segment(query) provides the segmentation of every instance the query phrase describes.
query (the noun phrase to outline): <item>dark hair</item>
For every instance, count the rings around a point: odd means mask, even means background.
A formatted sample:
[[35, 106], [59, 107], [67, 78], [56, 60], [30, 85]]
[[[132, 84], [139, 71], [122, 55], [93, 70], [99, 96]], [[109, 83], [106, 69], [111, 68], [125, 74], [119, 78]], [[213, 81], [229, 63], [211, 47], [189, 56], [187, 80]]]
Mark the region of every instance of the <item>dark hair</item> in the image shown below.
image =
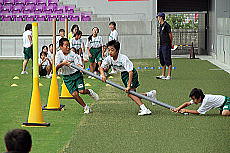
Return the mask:
[[[92, 41], [92, 38], [93, 34], [89, 36], [88, 39], [90, 41]], [[97, 27], [95, 27], [93, 28], [92, 29], [93, 32], [93, 29], [96, 28], [98, 31], [99, 34], [99, 28]]]
[[28, 131], [21, 129], [15, 129], [11, 131], [10, 131], [6, 134], [4, 138], [6, 147], [9, 152], [12, 151], [17, 151], [21, 153], [29, 153], [31, 149], [32, 143], [32, 141], [30, 133]]
[[49, 48], [51, 45], [53, 48], [53, 44], [49, 44]]
[[118, 53], [120, 49], [120, 45], [119, 41], [115, 40], [111, 40], [113, 41], [109, 41], [106, 46], [109, 47], [109, 46], [113, 46], [116, 50]]
[[75, 24], [71, 27], [71, 31], [72, 33], [74, 29], [77, 28], [78, 30], [76, 31], [79, 31], [79, 26]]
[[74, 47], [70, 48], [75, 50], [73, 51], [78, 54], [79, 54], [79, 50], [78, 50]]
[[204, 95], [202, 90], [197, 88], [193, 88], [189, 95], [190, 99], [191, 98], [194, 96], [195, 99], [200, 99], [198, 98], [204, 99], [205, 95]]
[[109, 25], [113, 25], [116, 30], [116, 24], [113, 20], [113, 22], [110, 22]]
[[43, 54], [47, 57], [47, 54], [49, 54], [45, 52], [41, 52], [40, 54], [40, 58]]
[[64, 42], [67, 41], [69, 42], [70, 41], [66, 38], [61, 38], [59, 41], [59, 46], [63, 46]]
[[76, 32], [73, 37], [76, 37], [76, 35], [82, 35], [82, 32], [80, 30]]
[[43, 49], [46, 48], [47, 48], [47, 52], [48, 51], [48, 47], [46, 46], [42, 46], [42, 51], [43, 53]]
[[33, 29], [32, 28], [32, 24], [26, 24], [25, 29], [25, 31]]
[[63, 29], [59, 29], [59, 34], [61, 32], [65, 32], [65, 30]]

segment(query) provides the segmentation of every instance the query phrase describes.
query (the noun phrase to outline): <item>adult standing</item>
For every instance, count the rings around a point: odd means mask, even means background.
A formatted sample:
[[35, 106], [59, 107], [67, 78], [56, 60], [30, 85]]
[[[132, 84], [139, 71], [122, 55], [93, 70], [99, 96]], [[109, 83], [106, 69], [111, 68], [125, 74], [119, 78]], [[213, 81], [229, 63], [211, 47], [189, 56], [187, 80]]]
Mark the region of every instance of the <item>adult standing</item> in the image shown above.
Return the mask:
[[23, 52], [24, 54], [24, 58], [22, 70], [21, 74], [28, 74], [27, 70], [26, 72], [26, 67], [30, 58], [31, 60], [33, 56], [32, 40], [32, 24], [27, 24], [25, 28], [25, 32], [23, 34], [23, 48], [24, 48]]
[[[157, 18], [158, 22], [160, 25], [159, 33], [160, 37], [160, 44], [159, 53], [160, 63], [162, 66], [162, 74], [163, 75], [155, 77], [158, 79], [170, 80], [171, 78], [172, 65], [171, 52], [173, 37], [171, 30], [171, 26], [165, 21], [165, 14], [161, 12], [159, 14], [158, 12]], [[166, 78], [166, 76], [166, 65], [168, 68], [168, 73]]]

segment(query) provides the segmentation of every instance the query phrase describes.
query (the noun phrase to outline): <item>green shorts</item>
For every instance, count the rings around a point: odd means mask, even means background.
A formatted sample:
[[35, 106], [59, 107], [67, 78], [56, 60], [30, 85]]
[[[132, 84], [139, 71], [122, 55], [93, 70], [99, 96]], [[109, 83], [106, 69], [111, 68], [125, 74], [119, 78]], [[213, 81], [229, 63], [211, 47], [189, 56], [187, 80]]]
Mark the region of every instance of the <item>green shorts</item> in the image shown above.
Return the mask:
[[225, 97], [225, 101], [223, 105], [219, 108], [221, 111], [226, 110], [230, 110], [230, 97]]
[[[131, 88], [136, 88], [140, 85], [138, 79], [138, 74], [135, 68], [133, 68], [133, 77], [131, 85]], [[129, 78], [129, 74], [126, 70], [125, 72], [121, 72], [121, 77], [122, 81], [125, 86], [126, 87], [127, 87]]]
[[32, 46], [28, 48], [25, 48], [24, 46], [24, 52], [23, 50], [24, 55], [24, 59], [32, 59], [33, 57], [33, 47]]
[[101, 47], [99, 48], [92, 48], [91, 47], [90, 52], [92, 56], [93, 57], [89, 57], [89, 62], [92, 63], [97, 62], [101, 62], [102, 60], [102, 48]]
[[82, 73], [78, 71], [73, 74], [67, 75], [63, 75], [63, 79], [66, 86], [68, 90], [71, 94], [75, 91], [77, 91], [77, 92], [81, 90], [84, 90], [85, 88], [83, 77]]

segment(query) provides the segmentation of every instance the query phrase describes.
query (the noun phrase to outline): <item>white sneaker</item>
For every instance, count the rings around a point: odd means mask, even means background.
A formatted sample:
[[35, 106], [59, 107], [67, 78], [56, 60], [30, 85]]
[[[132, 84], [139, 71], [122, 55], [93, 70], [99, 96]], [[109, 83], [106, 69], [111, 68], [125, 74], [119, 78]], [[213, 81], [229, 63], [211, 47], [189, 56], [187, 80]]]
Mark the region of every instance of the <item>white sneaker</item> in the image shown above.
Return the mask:
[[96, 101], [100, 100], [99, 99], [99, 98], [98, 94], [93, 91], [92, 89], [88, 89], [90, 93], [89, 96], [90, 96]]
[[92, 112], [90, 107], [86, 105], [84, 108], [84, 114], [88, 114]]
[[156, 79], [164, 79], [166, 77], [164, 76], [156, 76]]
[[93, 76], [88, 76], [89, 79], [93, 78], [91, 77]]
[[[153, 99], [156, 100], [157, 100], [156, 97], [156, 90], [152, 90], [148, 92], [148, 97]], [[152, 103], [152, 105], [157, 105], [154, 103]]]
[[22, 71], [21, 74], [28, 74], [28, 72], [26, 71]]
[[51, 75], [49, 75], [44, 76], [48, 79], [52, 78], [49, 76]]
[[140, 110], [142, 111], [138, 113], [138, 116], [150, 115], [151, 113], [152, 112], [148, 109], [144, 109], [146, 110]]
[[168, 76], [163, 79], [165, 80], [170, 80], [171, 78], [172, 77]]

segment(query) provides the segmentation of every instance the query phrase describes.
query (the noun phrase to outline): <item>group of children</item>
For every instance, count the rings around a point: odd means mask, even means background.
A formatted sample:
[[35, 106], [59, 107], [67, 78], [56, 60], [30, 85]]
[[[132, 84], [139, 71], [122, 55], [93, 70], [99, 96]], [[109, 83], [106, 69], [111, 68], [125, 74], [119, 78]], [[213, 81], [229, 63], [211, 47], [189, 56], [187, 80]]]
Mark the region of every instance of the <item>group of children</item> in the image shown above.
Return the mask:
[[[102, 77], [102, 81], [105, 82], [106, 80], [106, 76], [105, 72], [109, 72], [109, 69], [114, 69], [114, 71], [121, 72], [121, 77], [122, 81], [126, 88], [125, 90], [130, 98], [138, 105], [140, 109], [138, 115], [142, 116], [151, 114], [151, 110], [146, 107], [142, 102], [140, 98], [136, 96], [129, 93], [129, 91], [136, 91], [137, 87], [140, 85], [138, 79], [138, 73], [134, 67], [132, 63], [127, 56], [120, 53], [120, 44], [118, 40], [118, 34], [116, 30], [116, 26], [115, 22], [111, 22], [108, 26], [112, 29], [109, 37], [109, 41], [105, 46], [103, 43], [102, 37], [98, 35], [99, 31], [99, 28], [95, 27], [92, 30], [92, 35], [89, 36], [86, 45], [88, 51], [90, 66], [90, 71], [93, 72], [98, 71]], [[91, 112], [90, 106], [87, 106], [79, 94], [87, 94], [95, 100], [99, 100], [99, 96], [91, 89], [86, 89], [84, 83], [84, 79], [82, 73], [78, 70], [70, 67], [70, 63], [84, 68], [84, 62], [82, 53], [84, 52], [84, 44], [81, 38], [82, 32], [80, 31], [78, 26], [74, 25], [71, 29], [71, 32], [68, 36], [69, 39], [62, 37], [59, 39], [58, 44], [60, 51], [57, 52], [56, 57], [56, 67], [57, 71], [61, 68], [64, 82], [68, 90], [79, 104], [84, 108], [84, 113], [87, 114]], [[221, 115], [228, 116], [230, 115], [230, 98], [220, 95], [213, 95], [203, 94], [201, 89], [194, 88], [191, 92], [189, 96], [192, 100], [183, 104], [177, 108], [171, 110], [177, 113], [183, 113], [204, 114], [208, 111], [213, 108], [219, 108], [221, 112]], [[142, 94], [154, 99], [156, 99], [156, 90], [152, 90]], [[192, 104], [202, 104], [198, 110], [183, 109]], [[46, 61], [44, 57], [41, 57], [41, 62]], [[49, 50], [46, 46], [44, 50]], [[42, 51], [41, 55], [46, 54]], [[49, 62], [50, 66], [53, 63]]]

